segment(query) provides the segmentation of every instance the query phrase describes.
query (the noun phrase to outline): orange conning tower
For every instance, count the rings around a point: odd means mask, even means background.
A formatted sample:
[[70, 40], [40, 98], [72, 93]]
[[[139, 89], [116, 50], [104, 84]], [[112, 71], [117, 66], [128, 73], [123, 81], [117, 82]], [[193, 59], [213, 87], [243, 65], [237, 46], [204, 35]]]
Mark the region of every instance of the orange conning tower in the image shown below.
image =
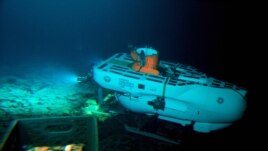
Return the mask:
[[134, 61], [133, 66], [132, 64], [132, 69], [137, 71], [150, 74], [154, 74], [158, 75], [159, 73], [158, 69], [157, 71], [158, 59], [158, 52], [155, 50], [151, 48], [139, 48], [135, 50], [132, 50], [131, 52], [131, 56]]

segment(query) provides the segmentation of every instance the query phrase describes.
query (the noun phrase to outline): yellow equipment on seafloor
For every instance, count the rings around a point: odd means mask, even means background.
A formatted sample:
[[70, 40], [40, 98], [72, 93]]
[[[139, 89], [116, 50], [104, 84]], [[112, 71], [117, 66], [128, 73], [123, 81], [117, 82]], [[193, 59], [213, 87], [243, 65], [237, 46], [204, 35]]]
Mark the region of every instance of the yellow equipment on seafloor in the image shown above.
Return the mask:
[[98, 122], [96, 116], [65, 116], [63, 117], [57, 117], [35, 118], [29, 118], [14, 120], [10, 125], [0, 144], [0, 151], [57, 151], [94, 151], [98, 151]]
[[83, 151], [83, 148], [84, 144], [69, 144], [65, 146], [26, 146], [22, 147], [26, 150], [24, 151]]

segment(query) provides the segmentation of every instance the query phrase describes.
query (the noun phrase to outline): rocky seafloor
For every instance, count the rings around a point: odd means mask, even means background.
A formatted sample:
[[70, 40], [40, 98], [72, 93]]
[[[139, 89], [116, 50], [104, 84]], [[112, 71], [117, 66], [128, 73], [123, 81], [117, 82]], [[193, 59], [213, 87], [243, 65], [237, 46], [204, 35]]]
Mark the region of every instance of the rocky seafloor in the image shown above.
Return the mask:
[[[3, 68], [1, 69], [0, 84], [0, 134], [1, 138], [6, 132], [10, 122], [16, 119], [36, 117], [44, 118], [48, 117], [71, 116], [85, 116], [92, 115], [92, 110], [98, 110], [97, 106], [94, 101], [96, 100], [96, 85], [90, 83], [82, 84], [75, 83], [75, 74], [63, 68], [56, 68], [47, 67], [43, 68], [25, 68], [24, 70], [16, 71]], [[123, 151], [132, 150], [172, 150], [172, 145], [158, 141], [154, 139], [144, 137], [134, 134], [126, 132], [123, 127], [122, 123], [118, 122], [117, 117], [108, 116], [103, 112], [98, 112], [99, 130], [99, 149], [104, 151], [113, 150]], [[130, 119], [131, 113], [122, 118]], [[137, 124], [139, 122], [132, 120], [133, 123]]]
[[21, 115], [25, 116], [44, 115], [69, 115], [82, 114], [82, 107], [86, 100], [92, 98], [94, 95], [94, 88], [90, 87], [90, 85], [84, 85], [82, 86], [70, 81], [68, 75], [66, 75], [70, 73], [60, 73], [54, 69], [57, 72], [53, 75], [52, 69], [49, 69], [49, 71], [43, 73], [37, 72], [25, 72], [22, 74], [15, 75], [9, 74], [0, 76], [0, 105], [1, 115], [5, 114], [10, 116]]

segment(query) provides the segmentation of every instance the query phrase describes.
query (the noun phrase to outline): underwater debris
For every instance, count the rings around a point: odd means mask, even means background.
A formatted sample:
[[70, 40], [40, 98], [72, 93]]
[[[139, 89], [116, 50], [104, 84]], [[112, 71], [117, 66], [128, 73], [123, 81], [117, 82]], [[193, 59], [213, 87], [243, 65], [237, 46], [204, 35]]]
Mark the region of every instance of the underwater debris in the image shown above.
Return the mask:
[[65, 146], [35, 146], [27, 145], [23, 146], [23, 149], [26, 151], [83, 151], [83, 149], [85, 145], [83, 144], [69, 144]]

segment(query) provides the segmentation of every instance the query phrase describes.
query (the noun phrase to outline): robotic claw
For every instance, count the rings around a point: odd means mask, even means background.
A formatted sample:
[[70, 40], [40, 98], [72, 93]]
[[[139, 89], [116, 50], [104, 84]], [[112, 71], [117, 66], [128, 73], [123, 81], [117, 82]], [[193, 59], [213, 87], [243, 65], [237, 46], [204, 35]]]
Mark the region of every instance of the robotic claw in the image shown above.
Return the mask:
[[80, 83], [86, 83], [91, 81], [93, 77], [91, 73], [86, 74], [88, 75], [82, 75], [77, 77], [77, 82]]
[[90, 83], [94, 82], [93, 75], [93, 70], [94, 64], [92, 63], [89, 68], [90, 69], [89, 72], [85, 74], [85, 73], [82, 74], [77, 76], [77, 82], [82, 84], [83, 83]]

